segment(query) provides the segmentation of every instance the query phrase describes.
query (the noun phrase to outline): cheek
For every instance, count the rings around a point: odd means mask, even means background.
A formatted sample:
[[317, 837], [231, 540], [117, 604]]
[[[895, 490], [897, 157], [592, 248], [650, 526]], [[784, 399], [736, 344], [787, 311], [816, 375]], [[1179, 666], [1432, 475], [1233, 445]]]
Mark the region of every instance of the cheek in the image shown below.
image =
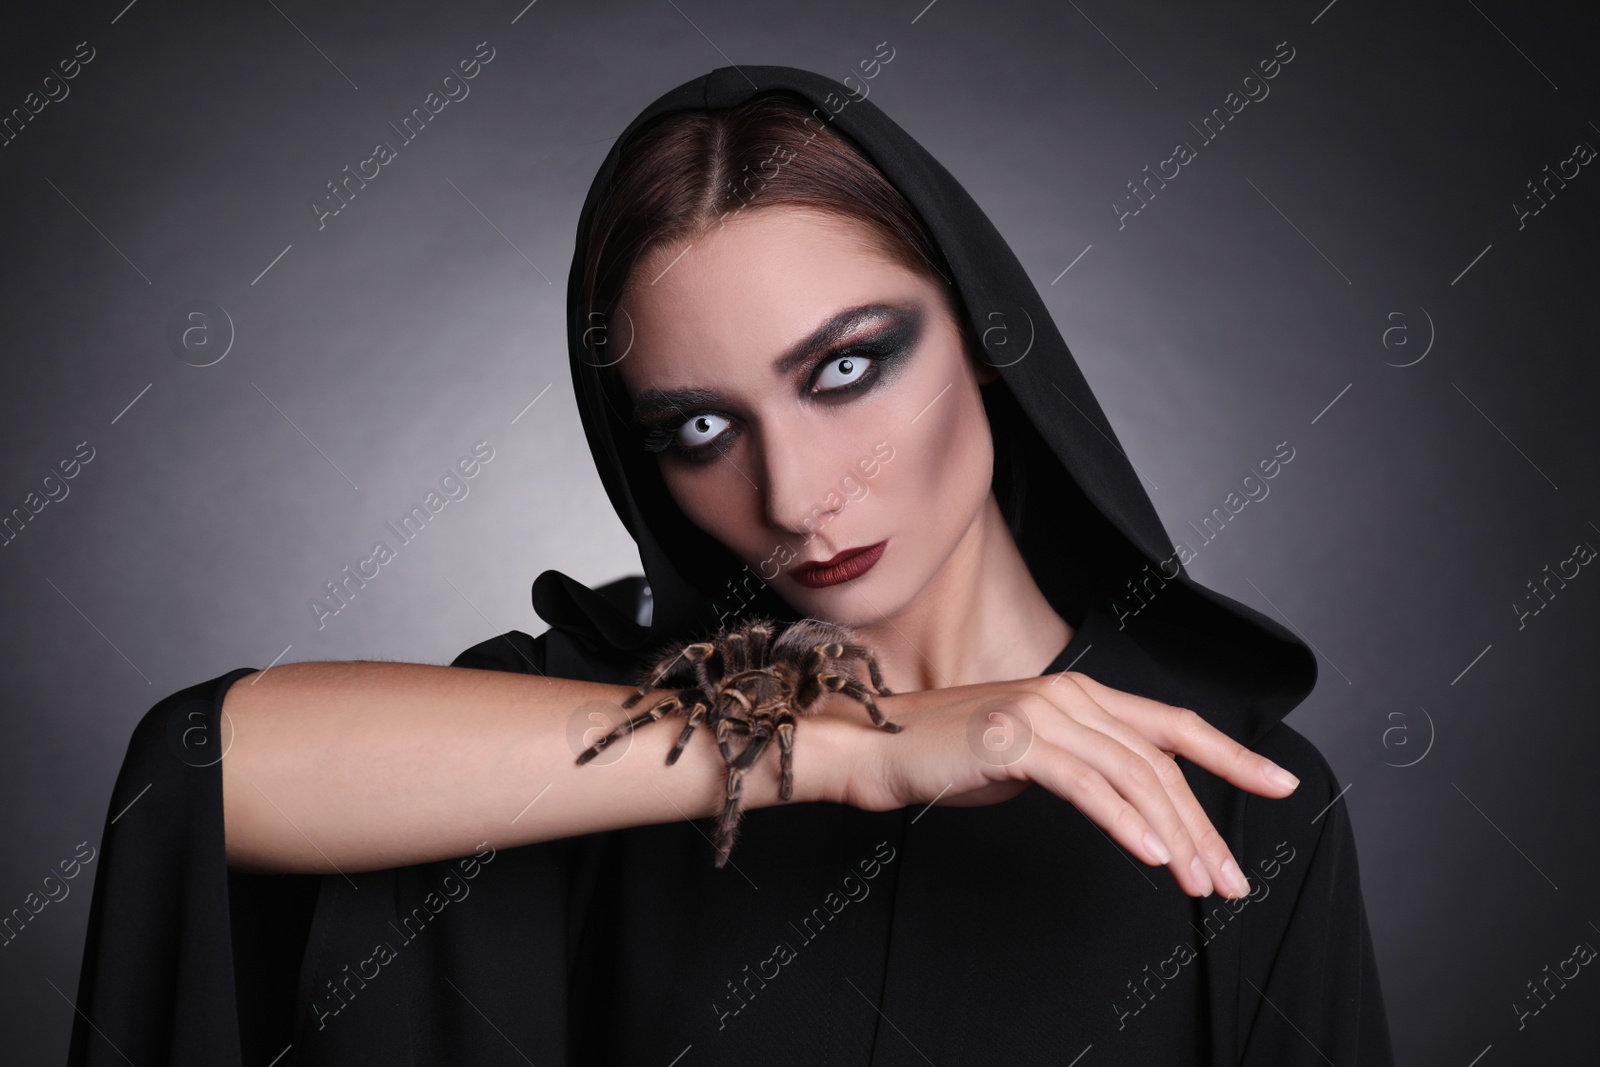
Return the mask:
[[714, 463], [706, 470], [669, 470], [663, 467], [662, 476], [671, 496], [688, 519], [703, 531], [736, 552], [748, 547], [758, 527], [753, 490], [725, 461], [720, 464]]
[[958, 397], [947, 394], [942, 403], [936, 405], [889, 443], [896, 446], [895, 458], [888, 466], [889, 471], [899, 467], [897, 480], [921, 494], [930, 503], [930, 518], [934, 517], [933, 506], [937, 502], [937, 514], [950, 515], [968, 510], [968, 497], [980, 490], [986, 494], [992, 470], [992, 441], [980, 398], [975, 395]]

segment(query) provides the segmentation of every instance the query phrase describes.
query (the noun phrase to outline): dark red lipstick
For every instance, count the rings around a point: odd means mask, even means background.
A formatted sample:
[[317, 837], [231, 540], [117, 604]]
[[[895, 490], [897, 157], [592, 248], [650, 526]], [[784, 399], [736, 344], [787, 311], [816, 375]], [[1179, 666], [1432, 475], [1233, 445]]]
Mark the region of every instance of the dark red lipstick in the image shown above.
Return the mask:
[[796, 566], [791, 572], [795, 580], [803, 585], [814, 588], [836, 585], [856, 578], [868, 571], [883, 555], [887, 540], [869, 546], [845, 550], [830, 559]]

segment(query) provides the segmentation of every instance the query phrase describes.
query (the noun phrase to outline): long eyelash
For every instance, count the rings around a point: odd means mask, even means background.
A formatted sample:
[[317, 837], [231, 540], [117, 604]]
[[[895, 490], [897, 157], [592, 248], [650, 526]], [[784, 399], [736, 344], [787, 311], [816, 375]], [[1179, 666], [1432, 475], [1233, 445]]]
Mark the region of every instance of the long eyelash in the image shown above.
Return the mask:
[[653, 453], [660, 453], [671, 447], [677, 430], [683, 424], [682, 423], [668, 424], [644, 428], [640, 431], [640, 440], [643, 448], [647, 451]]
[[[684, 461], [692, 463], [705, 462], [726, 449], [726, 444], [709, 444], [690, 449], [677, 444], [676, 433], [685, 423], [703, 413], [695, 412], [658, 426], [640, 428], [639, 439], [644, 450], [653, 453], [672, 452]], [[727, 431], [716, 440], [723, 443], [726, 439]]]

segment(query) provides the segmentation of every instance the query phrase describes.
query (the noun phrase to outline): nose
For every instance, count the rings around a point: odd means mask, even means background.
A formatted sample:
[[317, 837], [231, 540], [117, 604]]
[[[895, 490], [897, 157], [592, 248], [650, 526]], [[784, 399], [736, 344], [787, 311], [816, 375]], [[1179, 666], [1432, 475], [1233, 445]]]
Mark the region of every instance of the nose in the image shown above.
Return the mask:
[[762, 427], [760, 438], [761, 461], [760, 484], [766, 521], [772, 527], [804, 537], [825, 527], [843, 503], [843, 496], [834, 490], [829, 457], [836, 440], [813, 424], [792, 420], [768, 420]]

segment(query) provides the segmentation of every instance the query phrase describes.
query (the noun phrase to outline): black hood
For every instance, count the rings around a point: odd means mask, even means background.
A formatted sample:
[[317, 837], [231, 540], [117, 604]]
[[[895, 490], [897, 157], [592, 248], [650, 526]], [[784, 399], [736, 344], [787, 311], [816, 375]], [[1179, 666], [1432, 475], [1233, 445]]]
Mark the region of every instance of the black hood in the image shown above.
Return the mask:
[[[713, 632], [732, 604], [787, 620], [797, 615], [728, 551], [689, 523], [667, 493], [652, 456], [634, 444], [624, 412], [614, 411], [585, 334], [591, 327], [582, 308], [583, 236], [626, 143], [642, 125], [669, 111], [733, 108], [759, 92], [784, 88], [807, 98], [889, 178], [925, 222], [942, 254], [969, 342], [1002, 376], [980, 388], [997, 440], [997, 471], [1007, 451], [1019, 452], [1026, 472], [1017, 541], [1039, 587], [1060, 614], [1076, 627], [1090, 608], [1108, 614], [1151, 661], [1149, 696], [1193, 708], [1235, 739], [1249, 745], [1305, 697], [1316, 682], [1316, 661], [1308, 646], [1277, 622], [1191, 579], [1127, 457], [1028, 275], [986, 215], [949, 172], [874, 104], [827, 77], [787, 66], [720, 67], [663, 94], [636, 116], [613, 144], [584, 201], [568, 284], [567, 331], [574, 390], [592, 454], [613, 507], [637, 543], [652, 601], [648, 626], [612, 590], [594, 590], [553, 569], [540, 574], [533, 587], [533, 604], [543, 620], [602, 655], [633, 661], [671, 640]], [[1093, 677], [1090, 659], [1080, 669]]]

